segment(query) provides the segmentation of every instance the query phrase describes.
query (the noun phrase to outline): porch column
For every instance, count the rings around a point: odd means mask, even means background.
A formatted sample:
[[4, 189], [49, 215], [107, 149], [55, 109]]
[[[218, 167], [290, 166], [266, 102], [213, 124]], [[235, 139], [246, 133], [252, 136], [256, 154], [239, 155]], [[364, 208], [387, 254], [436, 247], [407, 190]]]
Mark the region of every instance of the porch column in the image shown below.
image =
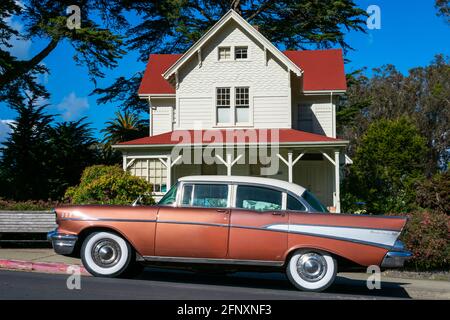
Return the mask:
[[334, 186], [333, 203], [337, 214], [341, 212], [340, 199], [340, 178], [339, 157], [339, 151], [335, 151], [334, 161], [326, 152], [322, 152], [323, 156], [331, 163], [332, 163], [335, 168], [335, 181]]
[[233, 162], [232, 159], [232, 154], [228, 153], [226, 155], [226, 162], [220, 155], [216, 155], [216, 156], [219, 160], [221, 162], [226, 166], [227, 170], [227, 176], [231, 176], [231, 172], [232, 166], [244, 155], [240, 154]]
[[163, 159], [165, 158], [159, 158], [159, 159], [161, 162], [166, 168], [166, 191], [168, 191], [170, 189], [171, 185], [171, 170], [172, 166], [176, 164], [182, 157], [180, 154], [176, 159], [172, 161], [172, 159], [170, 155], [166, 157], [166, 160]]
[[127, 167], [127, 157], [124, 153], [123, 158], [123, 171], [126, 171]]
[[293, 154], [292, 152], [288, 152], [288, 158], [287, 160], [282, 157], [281, 154], [277, 154], [277, 157], [281, 159], [288, 167], [288, 182], [293, 182], [293, 166], [303, 157], [304, 153], [301, 153], [298, 157], [293, 160]]
[[336, 207], [336, 211], [337, 213], [341, 213], [340, 193], [340, 162], [339, 157], [340, 159], [340, 155], [339, 151], [335, 151], [335, 161], [334, 159], [335, 165], [335, 187]]

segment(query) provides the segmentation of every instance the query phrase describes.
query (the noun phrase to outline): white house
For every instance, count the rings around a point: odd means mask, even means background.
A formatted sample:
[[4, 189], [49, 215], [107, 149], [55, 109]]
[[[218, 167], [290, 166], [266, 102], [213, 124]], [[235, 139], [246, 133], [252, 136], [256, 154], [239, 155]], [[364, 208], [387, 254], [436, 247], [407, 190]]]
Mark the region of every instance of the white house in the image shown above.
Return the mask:
[[121, 143], [115, 146], [123, 155], [123, 168], [153, 184], [155, 196], [161, 196], [179, 177], [196, 174], [265, 175], [299, 184], [313, 191], [323, 203], [340, 213], [340, 167], [347, 159], [342, 152], [349, 142], [336, 138], [336, 104], [340, 95], [347, 91], [342, 50], [287, 51], [281, 52], [256, 29], [231, 9], [184, 54], [151, 54], [139, 91], [139, 98], [148, 100], [150, 117], [150, 132], [148, 137]]

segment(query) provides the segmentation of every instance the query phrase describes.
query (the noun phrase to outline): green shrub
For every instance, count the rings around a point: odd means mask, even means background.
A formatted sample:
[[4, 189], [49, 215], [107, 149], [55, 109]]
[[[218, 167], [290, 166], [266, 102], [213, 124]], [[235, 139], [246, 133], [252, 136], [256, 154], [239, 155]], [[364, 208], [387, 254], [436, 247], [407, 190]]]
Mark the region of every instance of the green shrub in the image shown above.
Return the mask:
[[0, 210], [15, 211], [45, 211], [50, 210], [60, 204], [57, 202], [37, 200], [31, 200], [18, 202], [11, 200], [5, 200], [0, 198]]
[[[119, 166], [111, 166], [97, 165], [86, 168], [83, 173], [79, 185], [75, 187], [68, 188], [65, 194], [65, 200], [73, 204], [131, 204], [138, 196], [151, 193], [152, 189], [151, 185], [146, 181], [140, 178], [133, 176], [127, 172], [123, 171]], [[146, 204], [150, 204], [155, 203], [151, 197], [145, 197], [149, 198]]]
[[424, 180], [417, 184], [416, 193], [416, 202], [420, 207], [425, 208], [429, 208], [443, 213], [450, 214], [450, 174], [447, 170], [447, 172], [435, 174], [431, 179]]
[[450, 217], [443, 213], [426, 210], [419, 210], [407, 215], [409, 219], [404, 232], [400, 238], [405, 244], [406, 248], [413, 252], [413, 258], [408, 261], [406, 266], [418, 271], [425, 270], [447, 270], [450, 266], [450, 246], [449, 239]]

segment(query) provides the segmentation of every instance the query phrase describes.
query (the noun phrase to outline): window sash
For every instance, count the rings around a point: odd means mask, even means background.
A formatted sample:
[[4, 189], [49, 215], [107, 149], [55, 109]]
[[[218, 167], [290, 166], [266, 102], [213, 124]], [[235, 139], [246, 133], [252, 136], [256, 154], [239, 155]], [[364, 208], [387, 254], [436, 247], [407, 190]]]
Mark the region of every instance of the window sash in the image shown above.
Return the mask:
[[248, 47], [235, 47], [235, 59], [238, 60], [247, 59], [248, 57]]
[[218, 52], [218, 56], [219, 60], [227, 60], [231, 59], [231, 47], [219, 47]]

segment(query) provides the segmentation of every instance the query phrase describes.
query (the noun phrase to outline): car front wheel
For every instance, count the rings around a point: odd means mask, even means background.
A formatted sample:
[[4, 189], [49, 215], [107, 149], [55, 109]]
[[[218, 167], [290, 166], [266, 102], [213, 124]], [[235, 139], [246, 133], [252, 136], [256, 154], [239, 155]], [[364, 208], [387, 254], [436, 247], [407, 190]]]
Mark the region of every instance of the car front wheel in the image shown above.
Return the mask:
[[300, 290], [318, 292], [325, 290], [334, 282], [337, 272], [337, 264], [335, 259], [328, 253], [314, 250], [297, 250], [291, 257], [287, 265], [287, 276], [293, 285]]
[[124, 276], [129, 271], [133, 264], [134, 251], [126, 240], [116, 234], [109, 232], [94, 232], [87, 237], [83, 243], [81, 250], [81, 256], [83, 264], [89, 273], [95, 276], [102, 277], [115, 277]]

